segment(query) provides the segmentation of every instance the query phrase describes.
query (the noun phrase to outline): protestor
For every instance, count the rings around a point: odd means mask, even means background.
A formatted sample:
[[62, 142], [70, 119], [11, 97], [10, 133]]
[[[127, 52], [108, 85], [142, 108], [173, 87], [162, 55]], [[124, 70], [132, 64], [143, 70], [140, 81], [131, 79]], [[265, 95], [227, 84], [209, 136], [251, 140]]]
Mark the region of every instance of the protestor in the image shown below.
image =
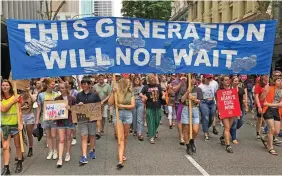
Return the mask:
[[108, 100], [112, 90], [110, 85], [104, 82], [104, 75], [100, 74], [98, 77], [98, 83], [95, 84], [94, 87], [93, 86], [95, 92], [98, 93], [99, 96], [101, 100], [102, 108], [102, 120], [98, 121], [97, 122], [97, 126], [98, 128], [96, 136], [96, 139], [98, 139], [102, 136], [100, 135], [104, 135], [104, 128], [106, 119], [108, 119], [108, 111], [109, 107], [108, 104]]
[[142, 141], [144, 140], [143, 133], [143, 125], [144, 107], [144, 103], [146, 103], [146, 102], [140, 95], [141, 91], [143, 87], [142, 83], [141, 82], [140, 77], [135, 76], [133, 80], [133, 85], [132, 90], [134, 94], [135, 100], [135, 109], [134, 107], [132, 114], [133, 112], [133, 125], [134, 135], [136, 131], [138, 140]]
[[233, 144], [238, 144], [237, 135], [237, 130], [241, 128], [243, 126], [244, 122], [244, 117], [246, 112], [248, 112], [247, 95], [245, 91], [242, 87], [239, 87], [239, 79], [240, 78], [236, 77], [232, 79], [232, 88], [233, 88], [237, 89], [238, 93], [239, 101], [240, 105], [240, 109], [242, 114], [240, 117], [235, 117], [230, 131], [231, 136]]
[[162, 98], [164, 98], [162, 94], [163, 94], [160, 86], [157, 82], [156, 76], [152, 74], [151, 74], [149, 75], [148, 76], [148, 84], [144, 86], [141, 92], [141, 96], [144, 101], [146, 101], [146, 117], [148, 132], [149, 140], [151, 144], [155, 144], [155, 138], [158, 138], [158, 128], [160, 124], [160, 121], [162, 117], [161, 106], [161, 102]]
[[33, 155], [33, 138], [32, 133], [34, 128], [35, 122], [35, 116], [33, 110], [33, 105], [36, 100], [36, 97], [33, 95], [32, 94], [30, 90], [30, 86], [28, 86], [23, 92], [21, 95], [22, 96], [22, 100], [21, 109], [23, 117], [23, 123], [25, 127], [27, 132], [29, 149], [27, 157], [32, 157]]
[[[200, 117], [200, 113], [199, 108], [200, 100], [203, 99], [203, 94], [201, 89], [197, 87], [196, 83], [196, 79], [194, 75], [193, 74], [191, 81], [191, 90], [187, 89], [186, 93], [182, 96], [181, 101], [184, 105], [181, 116], [181, 121], [184, 133], [184, 138], [186, 146], [186, 150], [187, 154], [191, 155], [196, 152], [195, 140], [197, 137], [199, 130]], [[190, 113], [192, 113], [192, 137], [190, 140]], [[191, 100], [192, 106], [192, 112], [189, 111], [189, 100]]]
[[[119, 120], [121, 124], [119, 131], [124, 134], [120, 134], [121, 136], [121, 142], [118, 146], [118, 156], [119, 162], [117, 166], [118, 170], [119, 169], [125, 166], [123, 162], [127, 160], [126, 156], [125, 155], [126, 151], [126, 147], [128, 139], [129, 130], [133, 120], [132, 111], [134, 109], [135, 105], [135, 99], [133, 94], [131, 90], [130, 83], [129, 79], [120, 79], [118, 88], [114, 88], [112, 93], [109, 98], [108, 102], [111, 107], [111, 105], [115, 106], [115, 101], [117, 101], [118, 105]], [[113, 116], [113, 121], [115, 125], [117, 123], [116, 114], [116, 107], [114, 107]], [[115, 100], [114, 95], [115, 91], [117, 94], [117, 100]]]
[[[217, 91], [219, 85], [217, 81], [215, 81], [216, 77], [213, 75], [212, 74], [213, 77], [210, 82], [209, 84], [213, 87], [215, 92]], [[213, 125], [212, 123], [213, 129], [213, 133], [216, 135], [218, 135], [218, 132], [216, 128], [216, 123], [217, 119], [215, 118], [213, 118]], [[215, 117], [216, 115], [216, 111], [214, 115]], [[215, 100], [215, 105], [217, 103]]]
[[[96, 130], [97, 120], [91, 121], [86, 121], [81, 122], [78, 118], [78, 128], [81, 136], [82, 154], [81, 158], [79, 162], [79, 165], [83, 165], [88, 163], [87, 154], [86, 155], [87, 149], [87, 139], [90, 138], [90, 148], [89, 155], [90, 159], [94, 159], [96, 158], [95, 151], [95, 144], [96, 138], [95, 140]], [[82, 79], [81, 84], [82, 90], [83, 91], [78, 93], [76, 98], [76, 102], [81, 106], [84, 104], [101, 102], [101, 100], [99, 96], [96, 92], [92, 92], [90, 91], [91, 81], [88, 77]]]
[[262, 137], [261, 140], [266, 148], [267, 148], [269, 153], [273, 155], [278, 155], [278, 153], [274, 150], [273, 145], [273, 137], [277, 135], [280, 131], [280, 114], [282, 110], [282, 78], [281, 76], [277, 76], [273, 78], [273, 80], [274, 86], [267, 86], [261, 96], [261, 100], [265, 101], [264, 102], [264, 105], [262, 111], [264, 120], [265, 120], [268, 127], [268, 129], [267, 138]]
[[22, 117], [21, 110], [19, 110], [21, 114], [18, 114], [16, 103], [21, 103], [19, 97], [14, 95], [13, 88], [11, 82], [5, 79], [1, 81], [1, 138], [3, 155], [3, 159], [4, 167], [3, 167], [1, 175], [10, 175], [9, 165], [10, 159], [10, 141], [12, 137], [14, 138], [14, 142], [16, 149], [17, 161], [16, 166], [15, 173], [19, 173], [22, 172], [23, 168], [22, 164], [23, 160], [23, 156], [22, 154], [19, 133], [23, 128], [22, 121]]
[[[233, 153], [232, 146], [231, 148], [230, 141], [230, 131], [233, 121], [234, 117], [231, 117], [227, 118], [223, 118], [222, 120], [224, 127], [223, 133], [221, 137], [220, 136], [221, 145], [226, 145], [226, 151], [229, 153]], [[230, 78], [226, 75], [221, 77], [219, 88], [218, 90], [227, 90], [231, 88], [230, 82]], [[240, 111], [240, 109], [236, 110], [239, 111]], [[220, 117], [220, 114], [219, 115]]]
[[176, 110], [175, 105], [176, 107], [175, 98], [175, 93], [171, 84], [169, 84], [167, 89], [166, 92], [166, 101], [168, 110], [168, 114], [169, 126], [171, 130], [173, 125], [174, 126], [175, 126], [176, 116]]
[[269, 86], [269, 75], [262, 75], [259, 80], [259, 83], [256, 84], [254, 89], [255, 99], [256, 108], [257, 114], [257, 121], [256, 125], [257, 139], [261, 139], [261, 134], [262, 120], [262, 110], [264, 103], [264, 101], [261, 96], [265, 89], [267, 90]]
[[216, 91], [214, 86], [211, 84], [210, 83], [212, 80], [213, 75], [209, 74], [204, 74], [206, 75], [203, 75], [202, 83], [198, 86], [200, 87], [203, 93], [203, 98], [200, 102], [200, 109], [202, 117], [202, 126], [206, 142], [208, 139], [209, 141], [209, 129], [212, 125], [214, 120], [215, 110], [216, 112], [215, 95]]
[[48, 147], [49, 148], [49, 152], [47, 156], [47, 160], [49, 160], [53, 158], [55, 161], [58, 157], [58, 154], [56, 142], [56, 135], [57, 131], [56, 126], [56, 121], [50, 120], [45, 120], [43, 116], [43, 112], [44, 102], [47, 101], [54, 101], [57, 96], [58, 98], [59, 94], [58, 93], [54, 91], [55, 85], [55, 80], [52, 78], [47, 78], [45, 81], [46, 86], [44, 90], [38, 95], [38, 101], [37, 99], [38, 109], [36, 119], [36, 124], [37, 124], [41, 123], [46, 134]]
[[177, 117], [176, 118], [178, 130], [179, 143], [180, 145], [184, 145], [185, 143], [184, 138], [181, 121], [181, 115], [183, 107], [183, 105], [181, 102], [181, 94], [182, 96], [185, 92], [187, 88], [187, 80], [184, 74], [178, 74], [177, 76], [173, 74], [171, 78], [172, 80], [171, 84], [172, 84], [174, 92], [175, 92], [175, 105]]
[[60, 83], [59, 87], [61, 95], [60, 96], [55, 98], [55, 100], [68, 100], [68, 104], [66, 107], [67, 110], [68, 108], [68, 119], [62, 120], [56, 120], [58, 132], [59, 134], [59, 158], [57, 162], [57, 167], [59, 168], [61, 167], [63, 163], [63, 159], [62, 159], [64, 148], [65, 140], [66, 138], [66, 151], [65, 160], [66, 162], [70, 161], [71, 137], [72, 131], [75, 127], [73, 123], [72, 122], [72, 115], [70, 109], [70, 107], [76, 103], [75, 100], [75, 98], [69, 94], [68, 87], [66, 83]]

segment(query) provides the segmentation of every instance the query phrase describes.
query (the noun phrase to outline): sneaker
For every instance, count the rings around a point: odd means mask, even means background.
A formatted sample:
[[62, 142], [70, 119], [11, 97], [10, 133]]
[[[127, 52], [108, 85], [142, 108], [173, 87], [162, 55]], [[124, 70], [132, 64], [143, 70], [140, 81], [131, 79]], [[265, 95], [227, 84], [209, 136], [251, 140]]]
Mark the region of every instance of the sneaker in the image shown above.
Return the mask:
[[15, 171], [15, 173], [19, 173], [22, 172], [23, 169], [22, 162], [21, 160], [18, 160]]
[[205, 136], [204, 140], [207, 141], [209, 140], [209, 136]]
[[220, 138], [221, 145], [223, 145], [224, 147], [225, 143], [225, 139], [222, 135]]
[[80, 167], [81, 166], [88, 163], [88, 161], [86, 157], [84, 156], [82, 156], [79, 162]]
[[89, 155], [91, 159], [96, 159], [96, 156], [94, 152], [92, 150], [91, 152], [90, 150]]
[[72, 145], [73, 145], [77, 144], [77, 140], [73, 138], [71, 144]]
[[30, 146], [27, 157], [32, 157], [33, 155], [33, 148], [31, 147]]
[[49, 151], [49, 152], [46, 159], [49, 160], [51, 159], [53, 155], [53, 151]]
[[191, 149], [192, 152], [195, 153], [196, 153], [196, 147], [194, 141], [194, 139], [191, 139], [189, 143], [190, 143]]
[[229, 153], [233, 153], [232, 147], [229, 145], [226, 147], [226, 151]]
[[160, 137], [158, 136], [158, 132], [156, 132], [155, 137], [156, 138]]
[[66, 162], [70, 161], [70, 154], [68, 153], [66, 153], [65, 160]]
[[102, 137], [101, 136], [99, 131], [96, 135], [96, 139], [98, 140]]
[[154, 141], [154, 137], [151, 137], [153, 138], [149, 138], [151, 139], [149, 140], [151, 144], [152, 144], [156, 143]]
[[261, 138], [260, 134], [257, 134], [256, 139], [258, 140], [262, 139]]
[[63, 163], [62, 158], [59, 158], [57, 162], [57, 168], [61, 168]]
[[186, 147], [186, 153], [189, 155], [193, 155], [192, 149], [190, 144], [186, 144], [187, 149]]
[[214, 126], [213, 128], [213, 134], [218, 135], [218, 132], [216, 128]]
[[280, 139], [274, 138], [273, 140], [273, 144], [276, 145], [277, 145], [282, 143], [282, 141], [278, 140]]
[[170, 125], [169, 128], [172, 129], [172, 125]]
[[185, 145], [185, 142], [183, 138], [179, 141], [180, 146], [181, 145]]
[[55, 150], [53, 152], [53, 160], [59, 159], [58, 158], [58, 152], [59, 151]]
[[9, 165], [5, 166], [4, 167], [2, 170], [1, 176], [2, 175], [10, 175]]

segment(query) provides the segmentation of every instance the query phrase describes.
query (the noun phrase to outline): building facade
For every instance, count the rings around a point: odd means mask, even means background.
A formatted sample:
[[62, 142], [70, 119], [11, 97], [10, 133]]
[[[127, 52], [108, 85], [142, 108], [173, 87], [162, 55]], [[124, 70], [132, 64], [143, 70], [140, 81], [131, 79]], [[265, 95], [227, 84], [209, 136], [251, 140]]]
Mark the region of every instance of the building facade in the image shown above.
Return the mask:
[[6, 18], [21, 19], [39, 19], [39, 15], [37, 12], [39, 9], [39, 5], [38, 1], [20, 1], [6, 0], [2, 0], [1, 3], [1, 16], [6, 19]]
[[186, 1], [172, 1], [172, 5], [171, 16], [170, 20], [173, 21], [188, 21], [188, 2]]
[[113, 6], [114, 1], [96, 0], [81, 0], [80, 3], [80, 12], [81, 16], [113, 16], [114, 9]]
[[257, 17], [258, 7], [258, 3], [255, 1], [189, 1], [188, 16], [188, 21], [193, 22], [215, 23], [234, 22], [255, 21]]

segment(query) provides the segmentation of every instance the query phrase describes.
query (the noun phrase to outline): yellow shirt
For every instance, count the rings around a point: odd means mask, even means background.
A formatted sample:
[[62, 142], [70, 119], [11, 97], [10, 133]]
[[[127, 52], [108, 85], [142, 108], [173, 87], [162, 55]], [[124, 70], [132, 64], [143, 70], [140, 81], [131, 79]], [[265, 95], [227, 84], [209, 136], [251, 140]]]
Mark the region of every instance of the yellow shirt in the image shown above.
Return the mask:
[[[1, 124], [4, 125], [17, 125], [18, 123], [18, 118], [16, 104], [13, 104], [11, 108], [6, 112], [1, 112]], [[7, 106], [9, 104], [14, 100], [14, 96], [12, 96], [8, 99], [2, 99], [2, 104], [3, 106]]]

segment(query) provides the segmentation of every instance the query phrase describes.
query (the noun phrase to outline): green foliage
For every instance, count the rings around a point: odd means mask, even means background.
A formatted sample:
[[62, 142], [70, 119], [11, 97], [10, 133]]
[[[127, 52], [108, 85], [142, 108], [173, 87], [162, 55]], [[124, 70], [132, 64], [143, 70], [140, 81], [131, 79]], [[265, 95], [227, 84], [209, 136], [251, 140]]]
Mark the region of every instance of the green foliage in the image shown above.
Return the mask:
[[143, 18], [161, 20], [167, 20], [170, 18], [171, 14], [171, 1], [123, 1], [122, 3], [122, 7], [121, 11], [124, 17], [130, 17]]

